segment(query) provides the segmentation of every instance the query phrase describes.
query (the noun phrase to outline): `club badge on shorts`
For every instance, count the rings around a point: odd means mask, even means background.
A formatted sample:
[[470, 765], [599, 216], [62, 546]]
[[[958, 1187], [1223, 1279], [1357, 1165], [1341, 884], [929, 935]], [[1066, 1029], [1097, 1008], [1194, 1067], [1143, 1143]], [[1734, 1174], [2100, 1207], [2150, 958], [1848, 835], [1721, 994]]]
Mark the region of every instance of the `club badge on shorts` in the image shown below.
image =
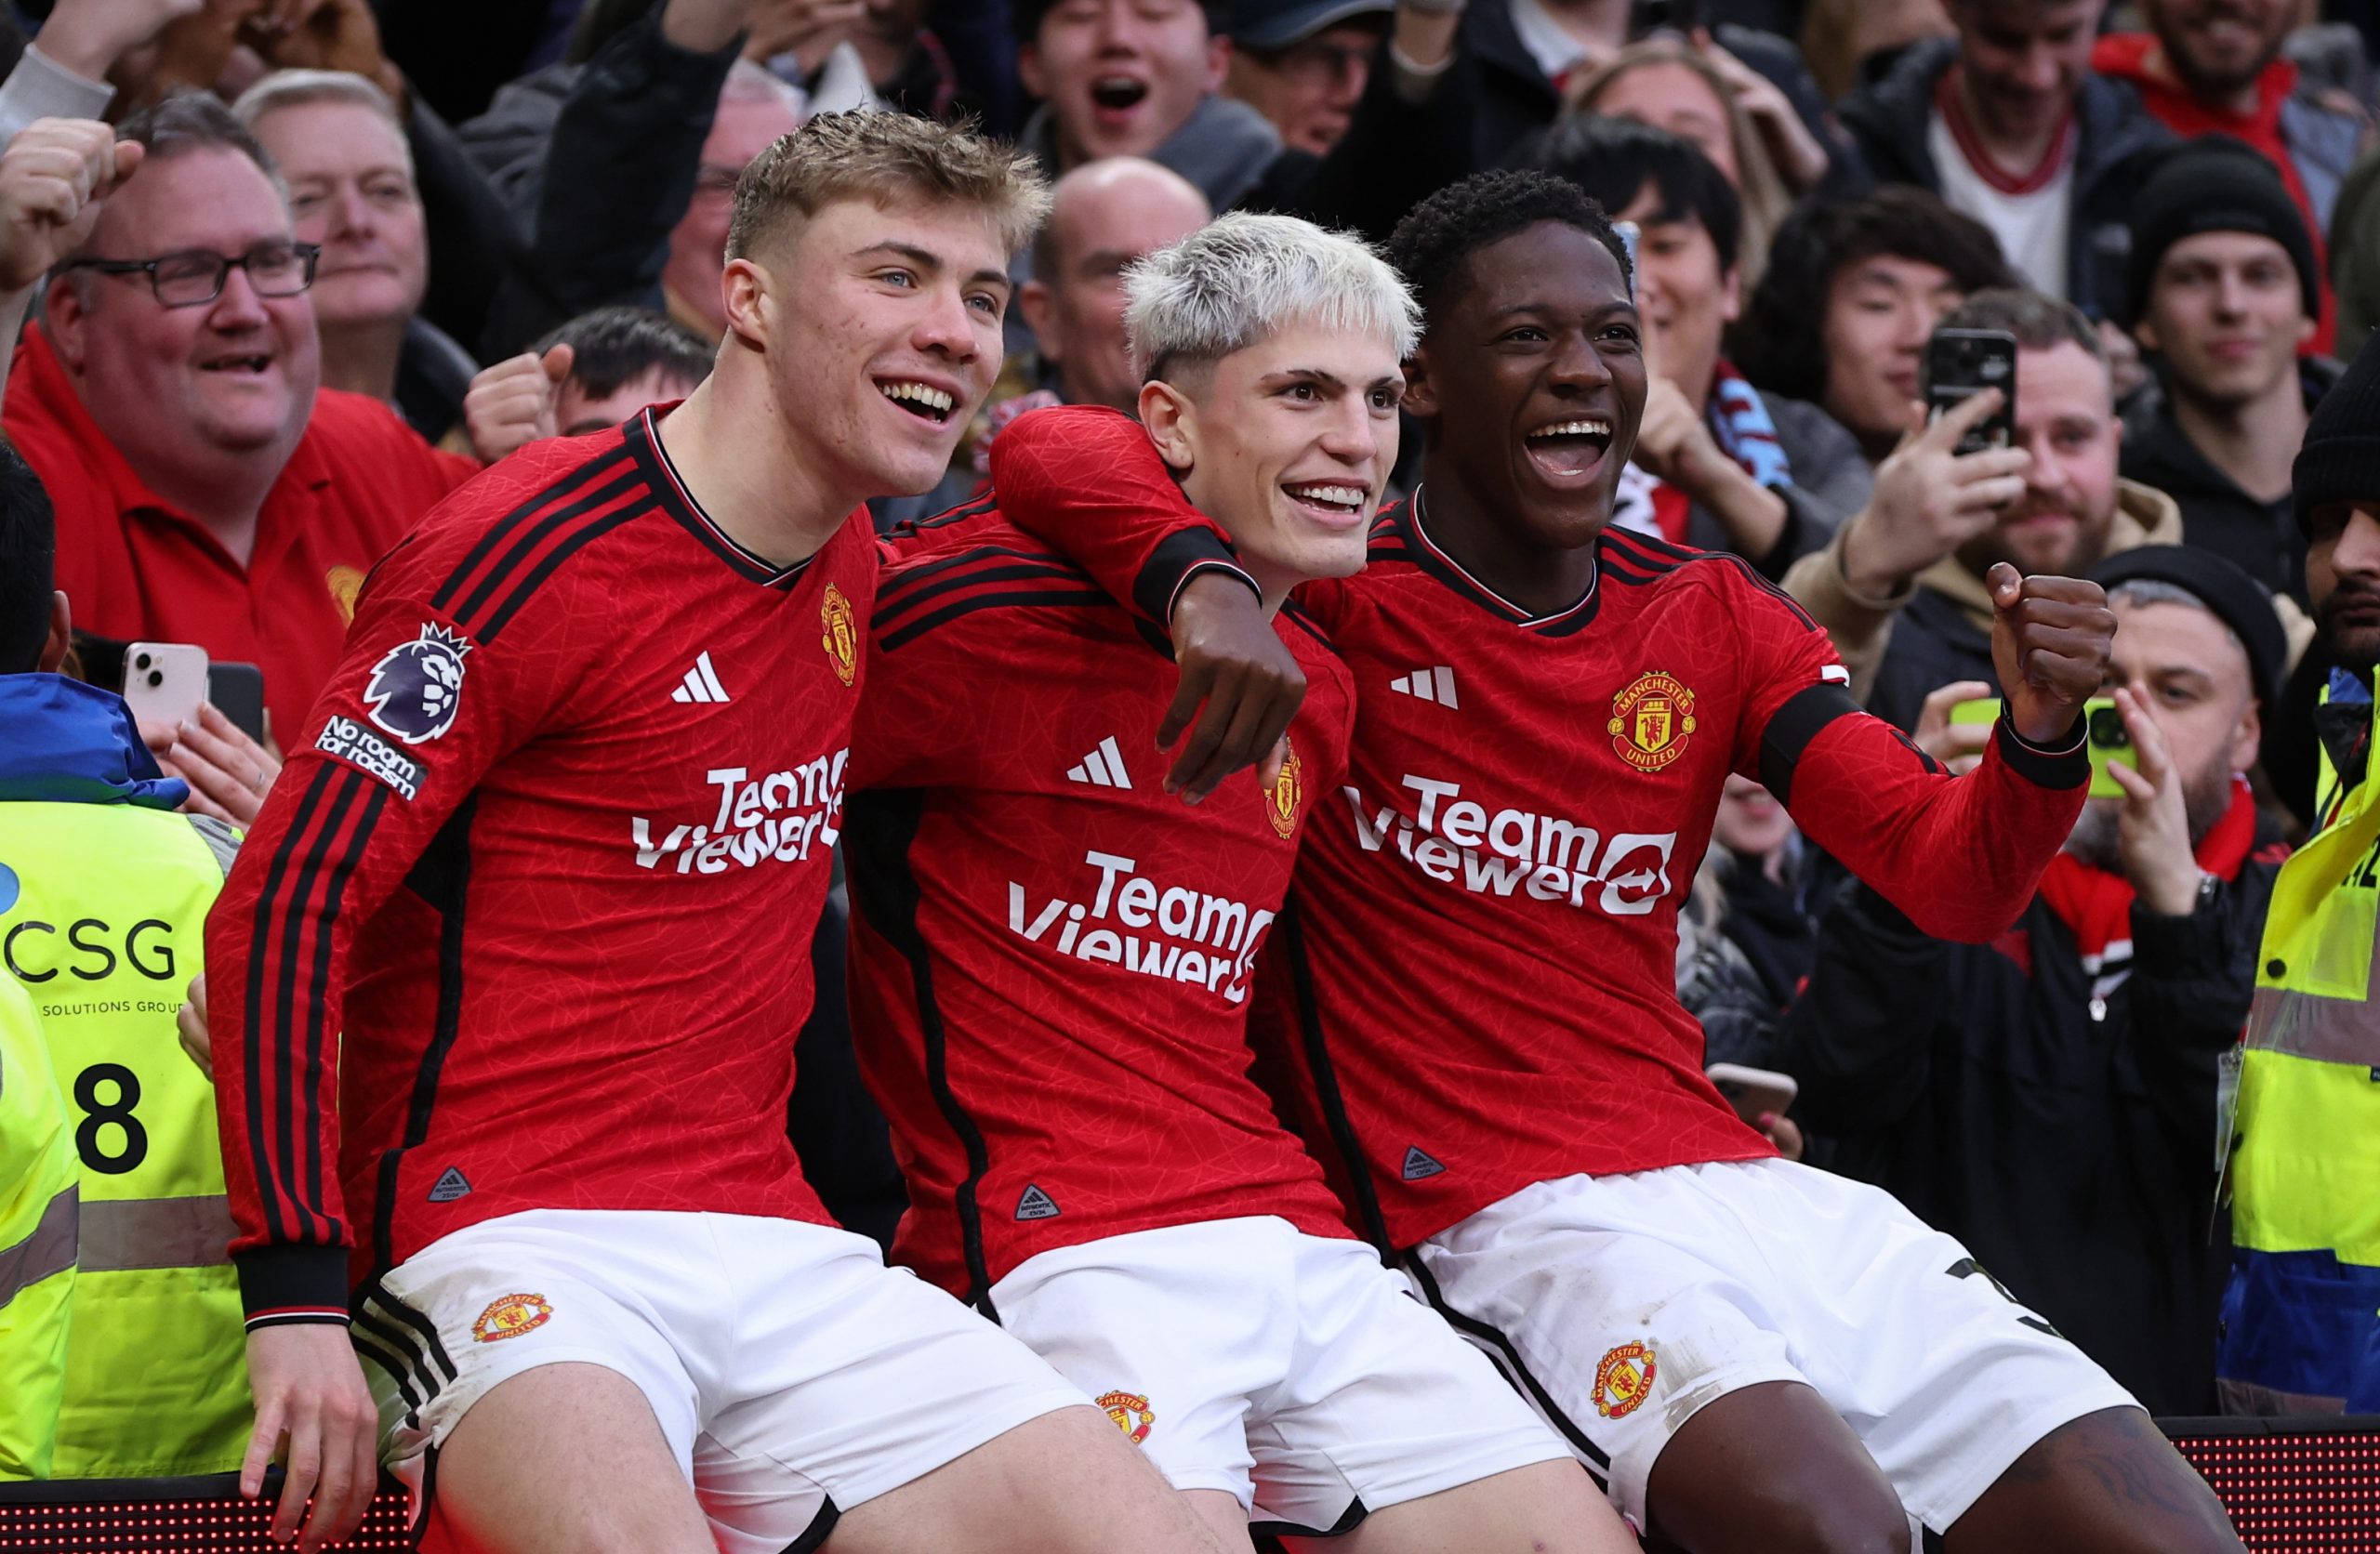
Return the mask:
[[821, 608], [823, 645], [841, 681], [847, 686], [853, 684], [857, 665], [858, 642], [854, 615], [847, 599], [836, 585], [829, 583], [826, 587]]
[[1286, 839], [1293, 835], [1302, 797], [1302, 763], [1292, 744], [1285, 738], [1286, 757], [1277, 779], [1266, 792], [1265, 800], [1268, 818], [1278, 836]]
[[457, 714], [466, 657], [473, 645], [457, 633], [441, 625], [425, 623], [417, 638], [390, 649], [374, 666], [363, 695], [371, 721], [409, 746], [440, 738], [451, 729]]
[[1154, 1423], [1154, 1415], [1146, 1396], [1121, 1390], [1110, 1390], [1095, 1400], [1134, 1445], [1140, 1445], [1144, 1442]]
[[1618, 755], [1633, 769], [1649, 774], [1663, 770], [1683, 755], [1689, 738], [1696, 731], [1695, 693], [1669, 673], [1656, 671], [1644, 674], [1615, 698], [1607, 729]]
[[487, 1343], [516, 1337], [546, 1324], [553, 1315], [553, 1307], [541, 1294], [520, 1293], [505, 1296], [491, 1303], [475, 1321], [472, 1327], [473, 1337], [477, 1342]]
[[1635, 1411], [1648, 1396], [1657, 1376], [1656, 1357], [1650, 1345], [1633, 1339], [1610, 1349], [1598, 1363], [1594, 1376], [1593, 1396], [1598, 1415], [1608, 1419], [1621, 1418]]

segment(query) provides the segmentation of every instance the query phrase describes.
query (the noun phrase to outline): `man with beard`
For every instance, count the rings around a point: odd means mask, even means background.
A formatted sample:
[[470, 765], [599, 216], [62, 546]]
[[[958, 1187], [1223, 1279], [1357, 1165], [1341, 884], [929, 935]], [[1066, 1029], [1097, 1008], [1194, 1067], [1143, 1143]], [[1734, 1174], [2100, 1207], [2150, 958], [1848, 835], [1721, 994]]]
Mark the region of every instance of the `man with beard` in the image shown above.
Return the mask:
[[2262, 705], [2280, 680], [2286, 639], [2265, 590], [2228, 561], [2193, 547], [2150, 546], [2125, 552], [2096, 571], [2119, 622], [2109, 681], [2137, 753], [2138, 768], [2110, 767], [2125, 797], [2092, 798], [2016, 926], [1991, 944], [1954, 944], [1924, 933], [1864, 884], [1840, 899], [1820, 924], [1816, 963], [1789, 1020], [1782, 1065], [1801, 1082], [1796, 1118], [1838, 1144], [1831, 1168], [1880, 1186], [1963, 1243], [2011, 1294], [2103, 1364], [2155, 1414], [2201, 1415], [2213, 1408], [2217, 1303], [2225, 1256], [2206, 1233], [2214, 1210], [2218, 1060], [2234, 1047], [2253, 992], [2257, 935], [2283, 849], [2240, 775], [2255, 758]]
[[[2099, 37], [2092, 52], [2092, 68], [2104, 76], [2134, 86], [2150, 114], [2180, 136], [2228, 135], [2247, 142], [2277, 171], [2314, 237], [2318, 258], [2346, 178], [2357, 156], [2366, 127], [2362, 113], [2300, 85], [2298, 65], [2281, 57], [2284, 43], [2305, 12], [2295, 0], [2141, 0], [2138, 10], [2149, 31]], [[2334, 321], [2330, 288], [2324, 286], [2314, 349], [2331, 350]]]
[[[2005, 560], [2026, 574], [2081, 575], [2107, 556], [2145, 544], [2180, 544], [2180, 512], [2169, 496], [2117, 476], [2121, 436], [2108, 360], [2096, 332], [2073, 306], [2031, 291], [1996, 290], [1979, 293], [1942, 318], [1938, 328], [2004, 331], [2017, 340], [2014, 447], [2028, 453], [2020, 491], [1990, 525], [1930, 561], [1912, 552], [1907, 573], [1857, 596], [1837, 588], [1820, 599], [1796, 587], [1795, 595], [1831, 633], [1858, 688], [1875, 675], [1867, 707], [1904, 730], [1916, 730], [1924, 703], [1936, 689], [1959, 680], [1998, 685], [1990, 653], [1991, 602], [1984, 579], [1993, 565]], [[1974, 754], [1982, 748], [1978, 737], [1935, 754]]]
[[2372, 1012], [2375, 908], [2380, 888], [2380, 809], [2367, 777], [2373, 731], [2373, 671], [2380, 659], [2380, 344], [2367, 343], [2338, 388], [2316, 410], [2294, 471], [2297, 520], [2308, 536], [2307, 584], [2330, 673], [2307, 738], [2319, 742], [2314, 833], [2279, 878], [2257, 958], [2258, 975], [2241, 1057], [2229, 1180], [2236, 1249], [2217, 1369], [2227, 1413], [2368, 1412], [2380, 1407], [2380, 1039]]

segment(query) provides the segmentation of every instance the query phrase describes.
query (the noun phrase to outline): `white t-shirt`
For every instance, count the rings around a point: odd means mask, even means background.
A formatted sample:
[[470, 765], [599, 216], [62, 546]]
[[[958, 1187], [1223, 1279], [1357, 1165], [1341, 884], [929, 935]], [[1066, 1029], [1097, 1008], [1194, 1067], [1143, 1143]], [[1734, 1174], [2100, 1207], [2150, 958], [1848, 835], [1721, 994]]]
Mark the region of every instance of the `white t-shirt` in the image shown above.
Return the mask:
[[2069, 296], [2069, 237], [2076, 137], [2069, 131], [2063, 138], [2055, 171], [2016, 192], [2003, 174], [1977, 167], [1938, 106], [1928, 114], [1928, 148], [1938, 173], [1941, 197], [1950, 207], [1979, 221], [1994, 233], [2010, 263], [2040, 291], [2063, 299]]

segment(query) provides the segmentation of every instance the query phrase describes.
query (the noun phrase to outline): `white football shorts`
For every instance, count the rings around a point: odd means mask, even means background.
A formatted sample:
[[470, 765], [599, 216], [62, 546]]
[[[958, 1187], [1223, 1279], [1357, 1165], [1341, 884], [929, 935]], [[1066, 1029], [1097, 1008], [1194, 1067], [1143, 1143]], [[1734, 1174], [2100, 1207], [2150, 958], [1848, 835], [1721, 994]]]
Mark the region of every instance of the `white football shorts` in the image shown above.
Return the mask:
[[1407, 1280], [1361, 1242], [1308, 1235], [1275, 1217], [1197, 1223], [1117, 1235], [1039, 1254], [1010, 1271], [990, 1292], [998, 1321], [1098, 1402], [1178, 1489], [1229, 1492], [1250, 1509], [1255, 1533], [1322, 1536], [1349, 1531], [1368, 1513], [1514, 1468], [1567, 1457], [1569, 1452], [1481, 1356], [1416, 1298]]
[[2096, 1411], [2138, 1404], [2101, 1367], [2008, 1296], [1953, 1238], [1930, 1229], [1884, 1191], [1792, 1163], [1769, 1159], [1681, 1166], [1610, 1177], [1576, 1176], [1533, 1184], [1420, 1244], [1407, 1269], [1450, 1322], [1491, 1355], [1606, 1486], [1618, 1509], [1641, 1532], [1648, 1475], [1662, 1448], [1697, 1410], [1733, 1390], [1766, 1381], [1805, 1381], [1846, 1419], [1895, 1487], [1912, 1521], [1912, 1541], [1946, 1531], [2028, 1449], [2060, 1426]]
[[834, 1227], [763, 1217], [641, 1211], [536, 1210], [493, 1218], [442, 1238], [366, 1287], [352, 1333], [381, 1412], [383, 1462], [410, 1487], [416, 1528], [434, 1495], [437, 1452], [473, 1403], [507, 1378], [544, 1364], [580, 1361], [619, 1372], [644, 1393], [725, 1554], [793, 1554], [818, 1547], [841, 1513], [914, 1480], [1028, 1420], [1088, 1401], [1029, 1350], [945, 1294], [884, 1264], [874, 1243]]

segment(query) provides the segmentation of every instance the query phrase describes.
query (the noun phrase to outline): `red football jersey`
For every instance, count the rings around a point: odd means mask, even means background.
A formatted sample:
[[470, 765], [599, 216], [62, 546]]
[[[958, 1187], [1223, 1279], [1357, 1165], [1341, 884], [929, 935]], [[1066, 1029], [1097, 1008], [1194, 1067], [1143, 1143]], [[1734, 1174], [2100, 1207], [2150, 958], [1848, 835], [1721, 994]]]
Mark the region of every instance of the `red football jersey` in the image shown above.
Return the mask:
[[[499, 1215], [537, 1207], [691, 1210], [824, 1219], [784, 1133], [796, 1034], [813, 997], [810, 948], [841, 823], [852, 721], [864, 685], [879, 548], [861, 511], [804, 563], [779, 570], [743, 549], [709, 521], [669, 468], [659, 406], [612, 433], [534, 445], [461, 489], [382, 561], [364, 589], [349, 645], [208, 919], [211, 1029], [235, 1247], [251, 1322], [342, 1318], [349, 1286], [448, 1232]], [[1130, 594], [1151, 558], [1119, 543], [1102, 584]], [[1163, 549], [1169, 578], [1204, 544], [1193, 534]]]
[[[1531, 615], [1471, 578], [1427, 538], [1425, 486], [1418, 504], [1382, 516], [1365, 573], [1297, 591], [1355, 674], [1358, 706], [1349, 778], [1313, 823], [1266, 972], [1261, 1018], [1297, 1056], [1299, 1103], [1312, 1128], [1356, 1166], [1345, 1183], [1374, 1236], [1406, 1246], [1533, 1182], [1576, 1173], [1606, 1174], [1771, 1153], [1702, 1075], [1703, 1034], [1674, 995], [1675, 928], [1729, 771], [1763, 781], [1809, 834], [1937, 936], [1984, 941], [2014, 921], [2077, 818], [2089, 771], [2081, 743], [2056, 756], [2029, 748], [2004, 727], [1974, 775], [1955, 780], [1851, 700], [1826, 634], [1740, 560], [1606, 529], [1586, 596], [1554, 615]], [[1192, 514], [1137, 428], [1111, 413], [1064, 409], [1020, 417], [994, 445], [995, 482], [1020, 525], [1066, 536], [1166, 528]]]
[[1090, 577], [983, 505], [926, 529], [879, 586], [867, 690], [855, 735], [846, 856], [853, 904], [852, 1005], [862, 1065], [889, 1117], [911, 1198], [893, 1255], [935, 1283], [987, 1307], [989, 1285], [1035, 1253], [1130, 1231], [1236, 1216], [1276, 1215], [1316, 1235], [1349, 1233], [1324, 1175], [1248, 1074], [1247, 1021], [1256, 960], [1288, 889], [1299, 840], [1343, 776], [1354, 703], [1346, 668], [1293, 606], [1275, 622], [1310, 683], [1276, 785], [1236, 772], [1195, 809], [1161, 790], [1170, 757], [1154, 744], [1173, 674], [1165, 652]]

